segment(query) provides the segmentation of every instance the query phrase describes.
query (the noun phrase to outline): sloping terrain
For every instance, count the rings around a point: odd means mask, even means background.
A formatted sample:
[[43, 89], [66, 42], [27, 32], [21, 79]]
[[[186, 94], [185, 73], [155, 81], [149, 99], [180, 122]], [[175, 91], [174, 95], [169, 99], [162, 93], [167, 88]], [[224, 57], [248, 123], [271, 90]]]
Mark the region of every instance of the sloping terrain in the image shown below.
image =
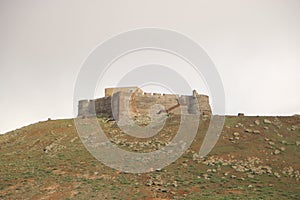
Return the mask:
[[[204, 134], [209, 122], [209, 118], [202, 118], [196, 139], [189, 150], [179, 159], [164, 169], [142, 174], [132, 174], [120, 172], [106, 166], [96, 159], [86, 150], [78, 136], [73, 119], [59, 120], [50, 120], [34, 124], [8, 133], [0, 136], [0, 199], [149, 199], [272, 199], [300, 199], [300, 117], [239, 117], [227, 116], [223, 131], [217, 144], [211, 152], [204, 159], [197, 156]], [[156, 136], [147, 141], [129, 137], [120, 131], [113, 121], [109, 121], [103, 118], [99, 118], [99, 122], [112, 142], [129, 151], [152, 151], [165, 145], [174, 135], [178, 129], [179, 117], [171, 116], [163, 130]]]

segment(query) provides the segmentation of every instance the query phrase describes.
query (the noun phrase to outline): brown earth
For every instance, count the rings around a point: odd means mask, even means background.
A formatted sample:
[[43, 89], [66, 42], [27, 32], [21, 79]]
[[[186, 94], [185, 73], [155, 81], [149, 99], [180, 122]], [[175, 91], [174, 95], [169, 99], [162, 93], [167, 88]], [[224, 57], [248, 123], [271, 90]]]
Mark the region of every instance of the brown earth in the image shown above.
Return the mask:
[[[217, 144], [207, 156], [201, 159], [197, 156], [209, 119], [202, 118], [197, 135], [190, 149], [175, 162], [161, 170], [142, 174], [133, 174], [120, 172], [106, 166], [92, 156], [84, 147], [77, 133], [73, 119], [59, 120], [51, 120], [34, 124], [8, 133], [0, 136], [0, 199], [148, 199], [258, 199], [300, 199], [300, 155], [300, 116], [286, 117], [241, 117], [227, 116], [223, 131]], [[170, 116], [164, 129], [156, 136], [150, 138], [151, 142], [144, 139], [138, 140], [122, 133], [114, 123], [99, 117], [99, 123], [114, 143], [129, 151], [146, 152], [152, 151], [165, 145], [176, 133], [180, 119], [175, 116]]]

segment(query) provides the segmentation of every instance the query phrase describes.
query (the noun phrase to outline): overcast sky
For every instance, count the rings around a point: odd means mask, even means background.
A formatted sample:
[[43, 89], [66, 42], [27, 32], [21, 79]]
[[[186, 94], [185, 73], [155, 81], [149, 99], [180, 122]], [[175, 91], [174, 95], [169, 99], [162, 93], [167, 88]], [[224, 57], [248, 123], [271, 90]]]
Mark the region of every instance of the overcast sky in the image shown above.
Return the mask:
[[[226, 114], [233, 114], [243, 112], [249, 115], [291, 115], [300, 112], [300, 95], [299, 91], [300, 81], [300, 0], [211, 0], [207, 1], [195, 0], [185, 1], [163, 0], [146, 0], [69, 1], [53, 0], [49, 1], [33, 0], [22, 1], [10, 0], [0, 0], [0, 89], [1, 93], [0, 104], [0, 133], [2, 133], [49, 118], [73, 118], [73, 107], [72, 100], [75, 81], [83, 61], [98, 44], [121, 32], [142, 27], [157, 27], [171, 29], [187, 35], [203, 47], [215, 64], [224, 85], [226, 98]], [[195, 88], [200, 92], [206, 93], [204, 88]], [[101, 96], [102, 87], [97, 96]]]

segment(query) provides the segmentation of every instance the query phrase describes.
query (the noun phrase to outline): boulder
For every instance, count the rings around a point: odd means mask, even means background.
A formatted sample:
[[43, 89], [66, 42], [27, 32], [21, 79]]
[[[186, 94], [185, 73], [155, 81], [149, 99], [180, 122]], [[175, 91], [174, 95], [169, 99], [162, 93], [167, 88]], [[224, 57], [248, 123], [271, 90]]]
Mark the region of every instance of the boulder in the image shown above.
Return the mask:
[[262, 121], [266, 124], [271, 124], [273, 122], [269, 121], [271, 120], [265, 119]]

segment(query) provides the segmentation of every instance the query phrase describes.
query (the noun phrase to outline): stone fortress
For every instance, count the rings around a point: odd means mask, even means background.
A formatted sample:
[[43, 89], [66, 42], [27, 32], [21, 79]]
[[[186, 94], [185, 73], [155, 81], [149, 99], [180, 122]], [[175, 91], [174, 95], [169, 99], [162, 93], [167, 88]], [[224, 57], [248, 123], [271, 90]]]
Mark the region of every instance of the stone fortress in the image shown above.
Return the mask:
[[99, 115], [109, 118], [114, 118], [114, 120], [118, 120], [125, 114], [129, 112], [132, 116], [144, 115], [148, 115], [151, 107], [157, 104], [163, 106], [158, 110], [156, 114], [166, 113], [169, 114], [182, 114], [180, 113], [194, 114], [211, 115], [212, 113], [210, 105], [208, 96], [199, 94], [194, 90], [192, 95], [161, 94], [159, 93], [149, 93], [143, 92], [143, 90], [137, 87], [122, 87], [118, 88], [105, 88], [105, 97], [100, 98], [92, 100], [80, 100], [78, 107], [78, 117], [87, 117]]

